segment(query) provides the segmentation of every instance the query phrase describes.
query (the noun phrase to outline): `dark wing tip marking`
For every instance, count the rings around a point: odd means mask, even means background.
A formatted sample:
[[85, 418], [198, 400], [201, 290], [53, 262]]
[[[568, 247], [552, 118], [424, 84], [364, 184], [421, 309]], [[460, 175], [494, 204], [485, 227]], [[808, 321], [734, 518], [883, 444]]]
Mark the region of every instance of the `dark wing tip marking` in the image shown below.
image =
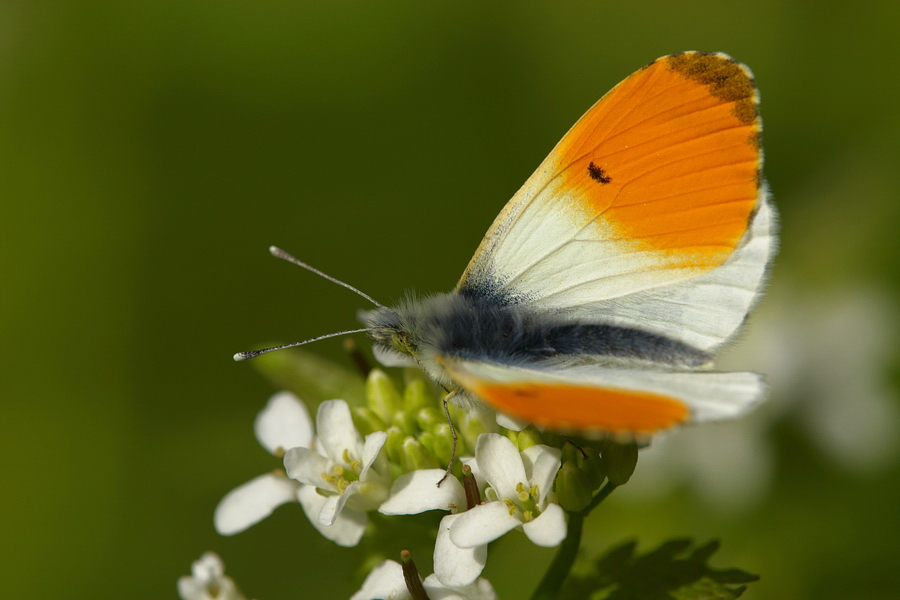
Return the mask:
[[756, 120], [758, 113], [755, 84], [749, 71], [742, 65], [726, 55], [715, 53], [687, 52], [680, 54], [672, 55], [667, 58], [669, 68], [689, 79], [707, 86], [711, 95], [724, 101], [734, 103], [734, 115], [743, 123], [751, 123]]

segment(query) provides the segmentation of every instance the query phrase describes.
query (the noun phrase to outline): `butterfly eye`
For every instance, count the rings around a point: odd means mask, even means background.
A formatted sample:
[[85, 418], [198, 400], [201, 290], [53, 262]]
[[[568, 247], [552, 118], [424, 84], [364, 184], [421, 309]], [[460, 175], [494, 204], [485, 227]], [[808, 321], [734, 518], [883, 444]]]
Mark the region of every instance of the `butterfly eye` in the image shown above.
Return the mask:
[[408, 355], [414, 355], [414, 351], [407, 336], [400, 332], [393, 332], [391, 335], [391, 343], [394, 349], [403, 354]]

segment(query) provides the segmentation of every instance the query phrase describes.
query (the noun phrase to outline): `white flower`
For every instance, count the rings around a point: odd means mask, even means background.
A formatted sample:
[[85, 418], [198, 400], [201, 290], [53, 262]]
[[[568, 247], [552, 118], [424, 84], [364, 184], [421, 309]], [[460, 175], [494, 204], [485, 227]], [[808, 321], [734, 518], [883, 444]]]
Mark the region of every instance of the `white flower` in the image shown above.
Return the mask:
[[481, 544], [468, 547], [459, 547], [451, 541], [450, 532], [454, 522], [467, 513], [468, 512], [447, 515], [441, 520], [433, 554], [434, 575], [444, 585], [459, 587], [471, 584], [479, 577], [484, 568], [487, 558], [487, 544]]
[[468, 548], [489, 543], [512, 529], [521, 528], [529, 539], [537, 545], [548, 547], [556, 546], [565, 538], [566, 526], [564, 511], [555, 501], [555, 495], [550, 492], [561, 463], [560, 450], [543, 445], [536, 445], [519, 452], [513, 442], [498, 434], [484, 434], [478, 437], [475, 459], [468, 462], [478, 481], [487, 485], [486, 502], [459, 515], [450, 528], [450, 539], [457, 547]]
[[[299, 501], [314, 527], [327, 538], [342, 546], [351, 547], [358, 543], [366, 521], [350, 511], [337, 517], [331, 525], [322, 525], [318, 518], [326, 499], [316, 492], [314, 487], [304, 486], [279, 471], [262, 475], [242, 485], [228, 493], [217, 506], [214, 517], [215, 528], [221, 535], [232, 535], [238, 533], [260, 521], [272, 513], [275, 508], [286, 503]], [[261, 445], [274, 455], [280, 457], [289, 449], [297, 447], [311, 448], [315, 446], [312, 421], [305, 405], [294, 395], [289, 392], [279, 392], [271, 397], [266, 406], [259, 414], [255, 422], [254, 430]]]
[[[393, 560], [386, 560], [370, 572], [359, 591], [352, 596], [350, 600], [405, 600], [411, 598], [406, 586], [401, 565]], [[433, 573], [424, 580], [423, 586], [430, 600], [496, 600], [497, 596], [489, 581], [483, 578], [479, 578], [468, 585], [455, 587], [447, 586], [440, 582]]]
[[434, 552], [435, 575], [443, 585], [455, 588], [473, 584], [482, 572], [487, 559], [487, 544], [512, 529], [520, 527], [533, 542], [542, 546], [556, 546], [564, 539], [566, 532], [564, 513], [550, 492], [560, 464], [560, 450], [538, 444], [520, 453], [508, 438], [491, 432], [478, 436], [475, 459], [463, 459], [464, 463], [470, 466], [481, 491], [487, 494], [486, 503], [464, 510], [467, 506], [463, 487], [454, 477], [447, 478], [439, 489], [435, 484], [444, 474], [438, 469], [413, 472], [399, 477], [392, 488], [390, 499], [381, 506], [383, 514], [406, 514], [435, 509], [449, 510], [454, 513], [444, 517], [440, 524]]
[[178, 591], [182, 600], [246, 600], [232, 579], [224, 574], [224, 566], [219, 556], [212, 552], [207, 552], [197, 561], [192, 564], [192, 575], [181, 577], [178, 582]]
[[[214, 522], [217, 531], [223, 535], [234, 535], [267, 517], [276, 507], [289, 502], [296, 502], [299, 485], [282, 474], [268, 473], [251, 480], [228, 493], [220, 502], [215, 511]], [[286, 449], [298, 446], [310, 446], [313, 442], [312, 422], [305, 406], [298, 398], [289, 392], [279, 392], [271, 397], [255, 421], [254, 430], [261, 445], [274, 455], [281, 456]]]
[[277, 507], [290, 502], [298, 502], [299, 484], [278, 473], [267, 473], [257, 477], [229, 492], [219, 503], [214, 514], [214, 524], [218, 534], [230, 536], [240, 532], [269, 516]]
[[284, 457], [284, 465], [288, 476], [308, 486], [299, 490], [299, 498], [312, 523], [327, 537], [324, 529], [338, 525], [344, 530], [347, 538], [355, 538], [353, 545], [359, 540], [368, 521], [366, 511], [378, 509], [388, 496], [391, 481], [388, 464], [382, 449], [388, 434], [380, 431], [369, 434], [364, 441], [354, 426], [348, 405], [343, 399], [324, 402], [319, 406], [316, 422], [317, 435], [315, 449], [308, 447], [297, 447], [287, 450]]
[[[445, 473], [443, 469], [428, 469], [402, 474], [393, 484], [390, 497], [379, 509], [381, 513], [389, 515], [414, 514], [437, 509], [455, 512], [467, 509], [467, 503], [463, 487], [454, 476], [447, 477], [439, 487], [435, 484], [444, 477]], [[440, 524], [433, 557], [436, 577], [446, 586], [463, 587], [475, 581], [483, 570], [487, 557], [487, 544], [464, 548], [457, 547], [449, 539], [449, 529], [453, 522], [464, 513], [445, 515]]]

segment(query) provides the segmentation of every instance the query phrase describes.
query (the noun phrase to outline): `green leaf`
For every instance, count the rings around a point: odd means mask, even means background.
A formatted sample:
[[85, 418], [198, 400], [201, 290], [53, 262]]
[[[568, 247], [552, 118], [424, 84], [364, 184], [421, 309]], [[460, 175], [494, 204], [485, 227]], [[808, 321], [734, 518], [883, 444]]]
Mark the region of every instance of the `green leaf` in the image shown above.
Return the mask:
[[636, 555], [637, 544], [633, 540], [614, 548], [595, 561], [593, 572], [587, 575], [573, 576], [568, 579], [560, 596], [565, 599], [618, 600], [735, 600], [745, 591], [747, 584], [760, 578], [739, 569], [715, 569], [707, 564], [719, 547], [719, 542], [714, 540], [691, 551], [692, 539], [673, 539], [642, 555]]

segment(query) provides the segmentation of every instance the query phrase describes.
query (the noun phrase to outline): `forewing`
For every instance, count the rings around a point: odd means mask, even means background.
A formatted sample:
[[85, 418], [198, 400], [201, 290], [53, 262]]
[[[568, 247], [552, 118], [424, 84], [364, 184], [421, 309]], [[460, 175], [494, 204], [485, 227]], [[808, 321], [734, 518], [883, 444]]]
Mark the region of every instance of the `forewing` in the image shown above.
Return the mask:
[[[708, 349], [726, 340], [742, 322], [760, 287], [774, 247], [772, 211], [761, 188], [758, 101], [750, 70], [724, 55], [690, 52], [657, 59], [616, 86], [581, 118], [496, 218], [456, 288], [462, 293], [494, 297], [498, 302], [531, 304], [539, 308], [577, 311], [580, 319], [606, 321], [605, 310], [624, 302], [628, 309], [614, 311], [618, 323], [641, 326], [681, 318], [677, 304], [685, 302], [703, 307], [728, 308], [715, 327], [702, 327], [697, 336], [689, 333], [690, 324], [675, 322], [676, 336], [683, 328], [686, 341]], [[692, 293], [676, 286], [706, 275], [720, 293]], [[646, 294], [647, 305], [633, 307], [630, 296]], [[724, 275], [707, 275], [731, 264], [738, 264]], [[750, 244], [753, 248], [736, 261], [733, 257]], [[737, 295], [721, 290], [735, 286], [741, 290]], [[693, 319], [692, 311], [685, 311], [682, 318]]]

